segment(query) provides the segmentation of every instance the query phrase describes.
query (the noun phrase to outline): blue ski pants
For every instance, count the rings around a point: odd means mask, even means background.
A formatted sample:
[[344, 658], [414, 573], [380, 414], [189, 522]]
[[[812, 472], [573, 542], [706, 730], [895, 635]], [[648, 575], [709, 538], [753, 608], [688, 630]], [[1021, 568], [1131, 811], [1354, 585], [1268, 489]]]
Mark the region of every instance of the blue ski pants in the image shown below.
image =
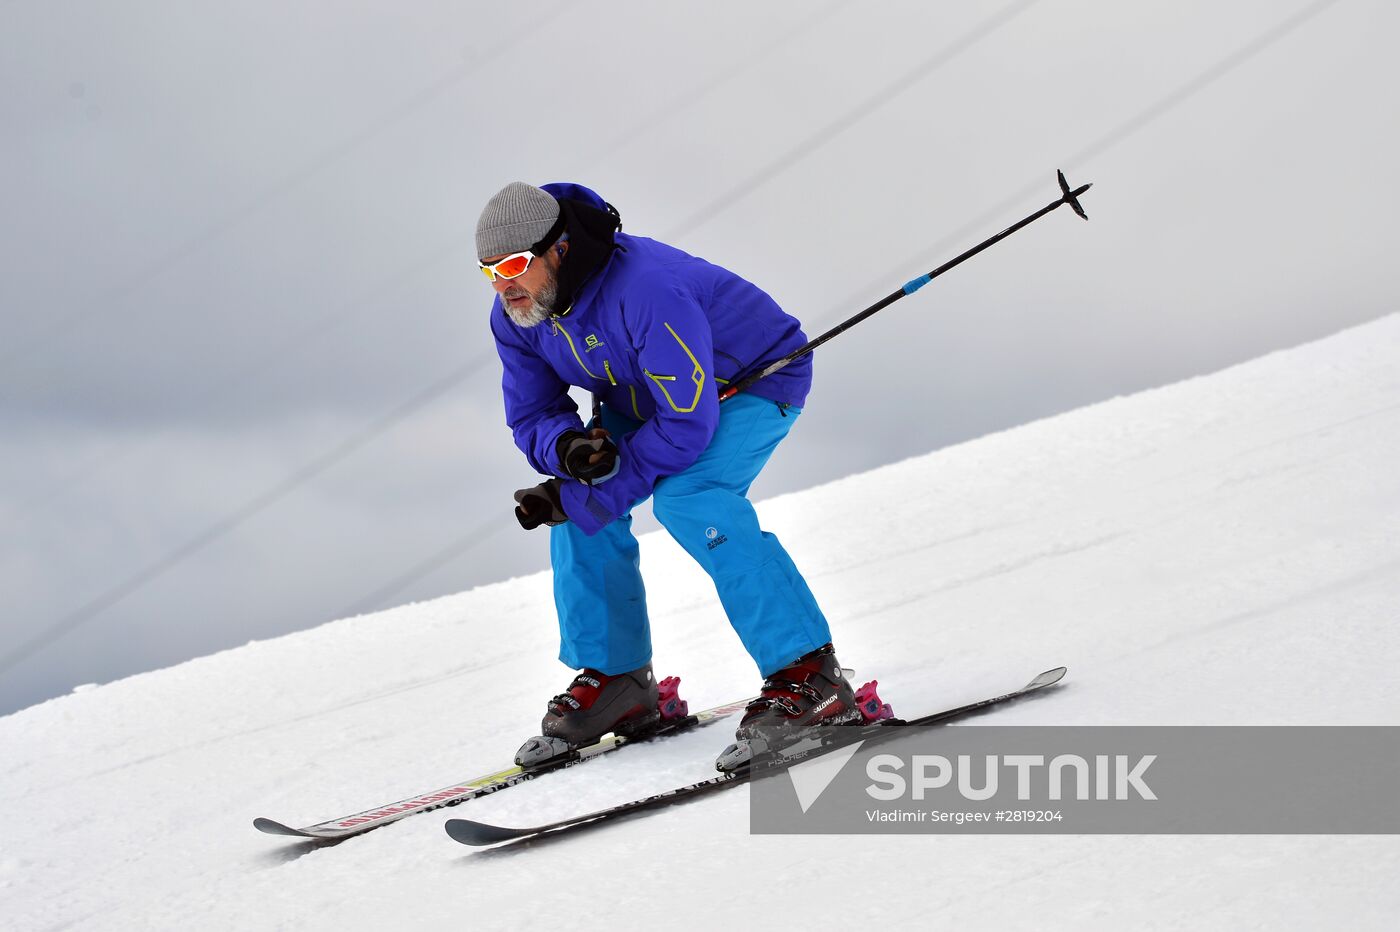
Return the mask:
[[[711, 577], [728, 619], [764, 677], [773, 674], [798, 657], [831, 641], [828, 624], [806, 583], [776, 536], [762, 530], [746, 492], [802, 410], [743, 393], [723, 403], [717, 429], [708, 447], [690, 467], [657, 483], [652, 494], [654, 516]], [[551, 550], [555, 598], [561, 633], [560, 661], [572, 668], [592, 667], [608, 675], [633, 670], [651, 661], [652, 647], [637, 545], [630, 511], [589, 538], [568, 521], [551, 529]], [[642, 424], [603, 406], [600, 424], [616, 437], [638, 429]]]

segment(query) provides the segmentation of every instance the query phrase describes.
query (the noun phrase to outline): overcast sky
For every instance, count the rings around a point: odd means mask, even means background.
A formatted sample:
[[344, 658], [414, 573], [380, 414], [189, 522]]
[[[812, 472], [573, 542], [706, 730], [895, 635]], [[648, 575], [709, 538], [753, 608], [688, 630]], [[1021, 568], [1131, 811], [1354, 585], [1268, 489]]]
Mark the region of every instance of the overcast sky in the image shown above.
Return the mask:
[[[1056, 197], [1054, 169], [1096, 186], [1085, 198], [1090, 224], [1060, 210], [820, 350], [807, 413], [754, 489], [761, 499], [1106, 398], [1200, 374], [1400, 309], [1395, 232], [1399, 7], [1384, 0], [1039, 0], [987, 3], [558, 3], [521, 6], [469, 3], [6, 3], [0, 35], [0, 528], [0, 714], [67, 691], [365, 610], [461, 590], [547, 566], [547, 535], [520, 531], [511, 516], [511, 491], [537, 481], [509, 440], [471, 235], [483, 201], [509, 180], [586, 182], [619, 207], [627, 232], [656, 236], [752, 278], [817, 333]], [[919, 489], [890, 489], [890, 509]]]

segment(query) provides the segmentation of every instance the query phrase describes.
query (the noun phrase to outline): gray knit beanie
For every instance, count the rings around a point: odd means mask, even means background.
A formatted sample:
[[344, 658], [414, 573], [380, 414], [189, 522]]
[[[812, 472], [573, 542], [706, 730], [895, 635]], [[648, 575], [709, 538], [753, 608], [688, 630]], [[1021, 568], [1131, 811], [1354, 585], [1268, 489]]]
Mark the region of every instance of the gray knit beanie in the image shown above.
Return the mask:
[[559, 219], [560, 204], [548, 193], [537, 187], [521, 182], [512, 182], [502, 189], [489, 200], [479, 218], [476, 231], [476, 242], [479, 260], [529, 250], [547, 235]]

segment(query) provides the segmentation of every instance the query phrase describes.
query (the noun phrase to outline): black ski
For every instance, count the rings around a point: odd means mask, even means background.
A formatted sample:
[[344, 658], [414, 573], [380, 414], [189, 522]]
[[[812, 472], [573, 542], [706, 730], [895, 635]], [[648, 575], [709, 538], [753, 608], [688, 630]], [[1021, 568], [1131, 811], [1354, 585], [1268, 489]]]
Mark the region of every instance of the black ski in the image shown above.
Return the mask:
[[[462, 819], [449, 819], [444, 826], [448, 835], [464, 845], [482, 846], [540, 836], [664, 807], [746, 782], [754, 774], [751, 769], [745, 768], [657, 794], [588, 813], [533, 827], [514, 828]], [[1066, 673], [1066, 667], [1058, 667], [1039, 674], [1023, 687], [1012, 692], [970, 703], [910, 720], [888, 719], [865, 727], [833, 730], [850, 736], [842, 744], [858, 740], [875, 741], [887, 740], [898, 736], [899, 726], [934, 725], [969, 716], [979, 711], [1014, 700], [1058, 683]], [[811, 748], [783, 757], [779, 766], [788, 767], [837, 745], [829, 744]]]

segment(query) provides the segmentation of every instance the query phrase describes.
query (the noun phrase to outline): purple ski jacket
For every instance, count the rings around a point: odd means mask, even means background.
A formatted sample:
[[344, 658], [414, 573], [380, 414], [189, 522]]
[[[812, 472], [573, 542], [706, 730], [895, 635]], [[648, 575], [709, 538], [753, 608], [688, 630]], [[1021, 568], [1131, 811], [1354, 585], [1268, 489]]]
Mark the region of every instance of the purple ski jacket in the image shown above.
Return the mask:
[[[511, 321], [497, 297], [490, 312], [490, 324], [503, 366], [502, 381], [506, 418], [519, 448], [539, 473], [566, 478], [560, 495], [568, 518], [590, 536], [650, 495], [658, 480], [687, 469], [710, 443], [719, 419], [718, 391], [726, 384], [782, 357], [807, 342], [799, 323], [761, 289], [727, 270], [652, 239], [608, 231], [611, 245], [598, 253], [606, 259], [573, 290], [572, 305], [536, 327], [523, 328]], [[568, 385], [586, 388], [611, 408], [644, 424], [632, 434], [612, 438], [620, 449], [619, 470], [608, 479], [590, 486], [568, 478], [557, 456], [557, 444], [564, 432], [584, 430], [576, 405], [567, 392]], [[753, 385], [747, 392], [785, 405], [802, 406], [810, 387], [812, 366], [810, 354]], [[544, 185], [556, 199], [578, 201], [598, 210], [607, 206], [595, 192], [577, 185]], [[571, 242], [589, 233], [570, 224]]]

